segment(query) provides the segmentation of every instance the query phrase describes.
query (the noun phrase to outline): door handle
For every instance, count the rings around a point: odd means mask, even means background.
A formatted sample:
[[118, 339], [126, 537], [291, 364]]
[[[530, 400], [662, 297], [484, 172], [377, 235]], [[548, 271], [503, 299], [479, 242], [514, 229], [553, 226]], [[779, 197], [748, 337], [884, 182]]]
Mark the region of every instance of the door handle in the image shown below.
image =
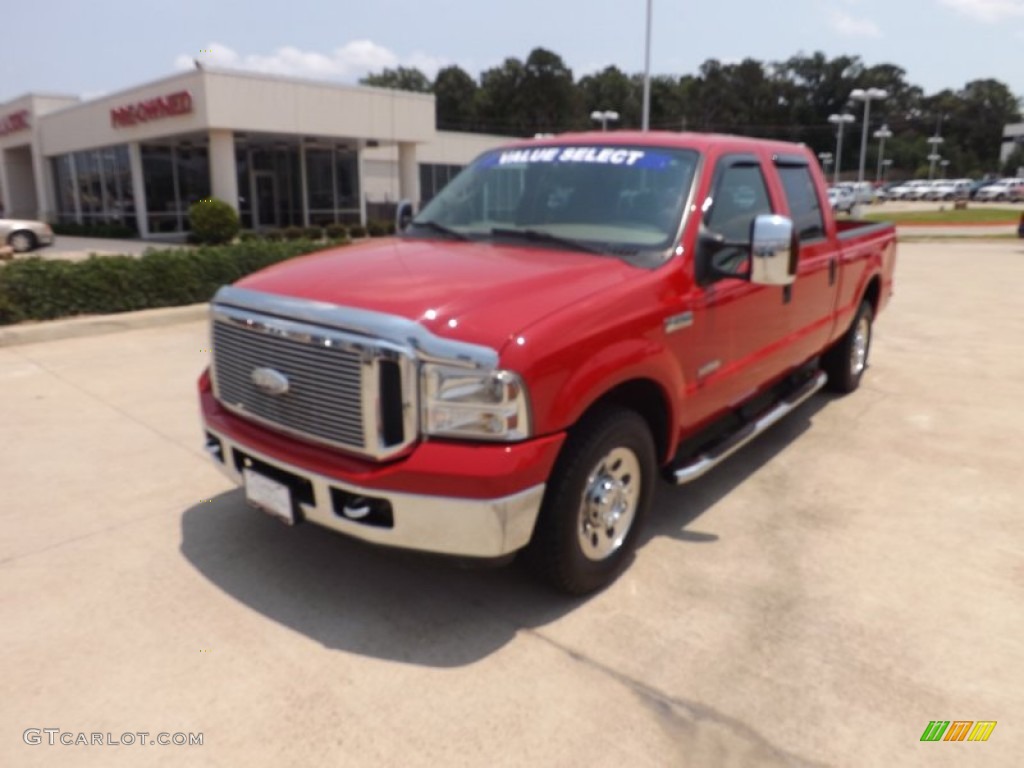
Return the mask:
[[834, 285], [836, 279], [837, 271], [837, 257], [831, 257], [829, 264], [829, 284], [830, 286]]

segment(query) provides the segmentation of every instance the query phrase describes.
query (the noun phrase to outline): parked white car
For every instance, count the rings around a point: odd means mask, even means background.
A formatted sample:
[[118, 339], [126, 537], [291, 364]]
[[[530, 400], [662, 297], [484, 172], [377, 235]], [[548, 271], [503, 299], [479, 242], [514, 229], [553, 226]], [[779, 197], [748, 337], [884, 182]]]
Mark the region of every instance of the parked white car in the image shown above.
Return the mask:
[[831, 207], [834, 212], [842, 212], [851, 213], [857, 202], [853, 192], [850, 188], [843, 186], [834, 186], [828, 188], [828, 196]]
[[869, 182], [866, 181], [862, 182], [840, 182], [837, 186], [849, 190], [857, 204], [871, 204], [875, 199], [874, 190], [873, 185]]
[[916, 199], [919, 192], [919, 188], [929, 184], [928, 180], [911, 180], [899, 186], [891, 188], [888, 192], [888, 196], [890, 200], [907, 200]]
[[922, 199], [939, 201], [960, 199], [967, 198], [972, 184], [972, 179], [966, 179], [944, 180], [940, 180], [927, 189]]
[[1021, 191], [1024, 190], [1024, 178], [1003, 178], [996, 182], [987, 186], [981, 188], [977, 193], [975, 199], [979, 201], [1008, 201], [1019, 199]]
[[50, 245], [54, 242], [54, 234], [49, 225], [42, 221], [0, 218], [0, 242], [8, 245], [17, 253], [29, 251], [41, 246]]

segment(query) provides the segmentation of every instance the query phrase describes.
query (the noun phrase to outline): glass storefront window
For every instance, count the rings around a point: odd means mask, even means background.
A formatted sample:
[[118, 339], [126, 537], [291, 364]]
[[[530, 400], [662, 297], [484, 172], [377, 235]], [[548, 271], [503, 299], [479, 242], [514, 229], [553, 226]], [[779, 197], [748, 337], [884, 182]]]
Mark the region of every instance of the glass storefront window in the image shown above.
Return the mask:
[[56, 197], [58, 219], [63, 223], [73, 222], [77, 220], [75, 205], [75, 189], [74, 176], [72, 168], [72, 157], [69, 153], [53, 158], [51, 162], [54, 176], [54, 186]]
[[360, 202], [360, 196], [358, 172], [358, 159], [355, 152], [342, 150], [338, 150], [336, 154], [336, 182], [337, 208], [341, 211], [347, 212], [358, 211]]

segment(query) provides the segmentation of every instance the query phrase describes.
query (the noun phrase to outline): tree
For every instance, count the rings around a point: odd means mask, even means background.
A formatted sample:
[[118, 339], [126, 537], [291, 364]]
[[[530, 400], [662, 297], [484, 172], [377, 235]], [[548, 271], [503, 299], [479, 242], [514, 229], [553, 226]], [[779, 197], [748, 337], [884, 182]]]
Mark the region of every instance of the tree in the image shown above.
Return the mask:
[[638, 83], [616, 67], [610, 66], [597, 73], [585, 76], [579, 80], [577, 87], [582, 112], [588, 126], [590, 122], [589, 115], [595, 111], [613, 110], [619, 113], [620, 119], [615, 127], [628, 128], [639, 128], [641, 123], [642, 84], [638, 87]]
[[437, 124], [438, 129], [459, 130], [471, 130], [476, 124], [478, 119], [477, 106], [479, 88], [475, 80], [466, 72], [458, 66], [453, 65], [440, 70], [434, 80], [433, 89], [436, 98]]
[[431, 92], [431, 82], [419, 69], [400, 66], [394, 69], [386, 68], [379, 73], [367, 75], [359, 81], [362, 85], [423, 93]]
[[523, 105], [525, 98], [525, 70], [522, 60], [509, 56], [500, 66], [484, 71], [481, 75], [478, 109], [481, 122], [486, 130], [499, 133], [522, 134], [526, 132]]
[[543, 48], [535, 48], [527, 57], [524, 67], [523, 87], [525, 91], [523, 103], [528, 132], [547, 132], [562, 131], [572, 127], [577, 110], [577, 93], [572, 72], [559, 55]]

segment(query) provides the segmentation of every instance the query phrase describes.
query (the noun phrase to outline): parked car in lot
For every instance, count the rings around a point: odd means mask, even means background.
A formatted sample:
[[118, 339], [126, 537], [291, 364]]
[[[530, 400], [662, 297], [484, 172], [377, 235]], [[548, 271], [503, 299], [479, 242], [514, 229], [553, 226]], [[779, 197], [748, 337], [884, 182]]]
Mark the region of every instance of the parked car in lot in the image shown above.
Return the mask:
[[207, 450], [216, 466], [245, 490], [246, 501], [291, 525], [308, 521], [372, 543], [468, 557], [508, 559], [521, 549], [529, 564], [556, 589], [575, 594], [591, 592], [611, 582], [628, 564], [661, 476], [683, 485], [699, 478], [828, 384], [838, 392], [853, 392], [867, 369], [873, 322], [891, 298], [897, 239], [893, 225], [834, 218], [817, 158], [806, 145], [738, 137], [666, 132], [591, 132], [516, 142], [485, 152], [448, 184], [395, 238], [332, 249], [275, 265], [218, 290], [211, 303], [212, 364], [197, 381]]
[[892, 188], [888, 192], [888, 198], [891, 200], [916, 200], [922, 191], [922, 187], [926, 187], [930, 183], [926, 180], [911, 180]]
[[976, 200], [981, 201], [997, 201], [999, 202], [1016, 200], [1024, 189], [1024, 178], [1014, 178], [1005, 178], [981, 188], [976, 195]]
[[874, 202], [875, 198], [873, 185], [869, 182], [840, 182], [837, 186], [849, 190], [853, 197], [855, 204], [870, 204]]
[[831, 207], [834, 212], [841, 212], [850, 213], [856, 204], [856, 200], [853, 192], [850, 188], [843, 186], [834, 186], [828, 188], [828, 197]]
[[13, 219], [0, 219], [0, 242], [8, 244], [17, 253], [27, 252], [42, 246], [50, 245], [55, 241], [53, 232], [48, 223], [33, 220]]
[[926, 200], [945, 201], [960, 199], [964, 199], [969, 197], [972, 179], [966, 179], [946, 180], [940, 180], [929, 187], [922, 197]]

